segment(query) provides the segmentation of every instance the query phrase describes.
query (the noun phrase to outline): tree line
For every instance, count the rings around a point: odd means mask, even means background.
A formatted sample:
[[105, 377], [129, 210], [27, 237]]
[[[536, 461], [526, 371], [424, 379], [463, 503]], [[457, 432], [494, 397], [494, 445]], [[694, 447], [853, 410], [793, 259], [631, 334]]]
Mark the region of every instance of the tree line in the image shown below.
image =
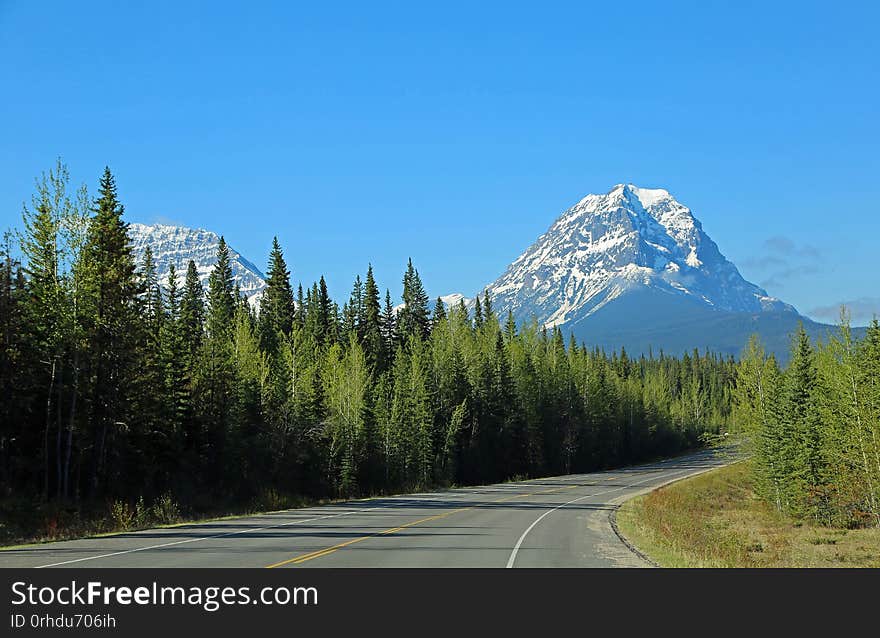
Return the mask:
[[246, 302], [234, 284], [228, 247], [221, 237], [215, 266], [204, 290], [193, 262], [159, 282], [150, 250], [136, 264], [113, 174], [105, 169], [94, 200], [83, 188], [71, 194], [67, 169], [60, 163], [41, 178], [19, 234], [6, 233], [0, 256], [0, 488], [4, 494], [28, 494], [50, 501], [77, 503], [115, 499], [152, 501], [170, 493], [185, 507], [212, 498], [245, 502], [266, 490], [314, 497], [374, 494], [436, 485], [484, 483], [512, 478], [593, 470], [668, 455], [698, 445], [703, 433], [724, 431], [730, 417], [736, 362], [709, 353], [631, 358], [623, 350], [609, 354], [566, 339], [561, 331], [498, 316], [488, 296], [447, 308], [438, 298], [432, 305], [411, 260], [403, 277], [403, 305], [396, 310], [388, 289], [383, 296], [369, 266], [341, 307], [329, 296], [325, 279], [295, 290], [281, 246], [274, 240], [258, 312]]
[[880, 324], [875, 317], [862, 340], [853, 337], [846, 312], [842, 310], [839, 328], [824, 342], [813, 344], [802, 327], [792, 337], [790, 364], [783, 371], [773, 356], [766, 355], [757, 337], [752, 338], [740, 362], [735, 397], [735, 419], [745, 434], [760, 495], [780, 512], [826, 525], [848, 527], [866, 525], [880, 526]]

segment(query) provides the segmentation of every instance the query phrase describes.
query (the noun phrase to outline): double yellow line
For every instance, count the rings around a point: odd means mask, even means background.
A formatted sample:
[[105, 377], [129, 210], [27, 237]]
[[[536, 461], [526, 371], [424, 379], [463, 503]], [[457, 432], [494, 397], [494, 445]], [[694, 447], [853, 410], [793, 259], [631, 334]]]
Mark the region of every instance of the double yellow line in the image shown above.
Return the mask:
[[[365, 540], [398, 532], [407, 528], [431, 521], [442, 519], [455, 514], [475, 509], [480, 506], [476, 505], [449, 511], [441, 514], [424, 518], [368, 535], [361, 536], [329, 547], [304, 554], [266, 566], [269, 568], [274, 568], [289, 565], [295, 565], [328, 555], [337, 551]], [[537, 495], [550, 494], [580, 487], [576, 484], [569, 486], [542, 491], [519, 494], [492, 501], [489, 503], [500, 503], [530, 496]]]

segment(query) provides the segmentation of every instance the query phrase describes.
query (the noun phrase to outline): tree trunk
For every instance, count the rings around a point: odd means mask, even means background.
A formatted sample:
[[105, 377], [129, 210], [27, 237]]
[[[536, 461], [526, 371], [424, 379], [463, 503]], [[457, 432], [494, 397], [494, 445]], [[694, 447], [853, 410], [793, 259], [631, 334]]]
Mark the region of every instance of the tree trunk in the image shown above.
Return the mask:
[[52, 397], [54, 388], [57, 360], [53, 357], [50, 370], [50, 380], [46, 402], [46, 413], [44, 435], [44, 500], [49, 501], [49, 477], [50, 473], [49, 444], [49, 435], [51, 420]]
[[74, 355], [73, 370], [73, 381], [71, 402], [64, 463], [62, 474], [63, 475], [62, 488], [62, 496], [66, 499], [70, 499], [70, 466], [72, 451], [72, 447], [76, 418], [77, 402], [79, 387], [78, 388], [79, 370], [79, 354], [77, 350]]
[[62, 438], [63, 434], [62, 419], [63, 379], [63, 364], [60, 363], [58, 373], [56, 411], [56, 420], [57, 424], [55, 445], [56, 497], [57, 498], [62, 496]]

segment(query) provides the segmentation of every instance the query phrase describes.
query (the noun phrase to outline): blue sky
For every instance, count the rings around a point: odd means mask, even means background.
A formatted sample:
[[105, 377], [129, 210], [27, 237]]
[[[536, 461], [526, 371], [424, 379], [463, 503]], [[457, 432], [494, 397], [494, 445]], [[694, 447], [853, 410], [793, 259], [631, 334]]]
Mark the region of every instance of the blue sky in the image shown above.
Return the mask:
[[696, 213], [706, 230], [748, 278], [818, 319], [833, 319], [838, 302], [853, 302], [865, 319], [880, 308], [878, 280], [880, 96], [877, 3], [742, 2], [632, 3], [340, 3], [35, 2], [0, 0], [0, 229], [20, 225], [21, 203], [30, 197], [34, 178], [62, 155], [76, 180], [94, 187], [105, 163], [115, 171], [129, 221], [177, 223], [213, 229], [255, 263], [264, 266], [272, 238], [277, 233], [297, 280], [310, 281], [325, 273], [335, 295], [347, 294], [355, 274], [372, 261], [381, 285], [398, 292], [406, 258], [412, 256], [432, 296], [457, 291], [471, 294], [493, 279], [567, 207], [589, 192], [604, 192], [619, 181], [666, 188]]

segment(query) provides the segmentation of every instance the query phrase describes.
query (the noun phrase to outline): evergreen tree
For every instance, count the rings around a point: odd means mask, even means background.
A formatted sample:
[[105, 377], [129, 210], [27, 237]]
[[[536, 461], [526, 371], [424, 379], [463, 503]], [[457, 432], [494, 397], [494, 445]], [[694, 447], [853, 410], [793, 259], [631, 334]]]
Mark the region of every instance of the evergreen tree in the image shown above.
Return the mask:
[[111, 461], [117, 458], [116, 439], [117, 429], [129, 419], [127, 409], [135, 372], [138, 325], [138, 299], [142, 291], [136, 279], [134, 262], [127, 232], [129, 226], [122, 219], [124, 209], [118, 198], [115, 180], [109, 169], [105, 168], [100, 184], [83, 258], [89, 265], [91, 295], [94, 299], [94, 314], [88, 318], [88, 336], [91, 377], [91, 423], [93, 430], [91, 480], [91, 491], [96, 493], [103, 478], [119, 468], [109, 467]]
[[383, 335], [383, 317], [380, 305], [379, 290], [374, 278], [372, 267], [369, 264], [365, 282], [363, 301], [363, 319], [361, 339], [367, 364], [370, 369], [374, 370], [377, 375], [382, 373], [387, 367], [386, 354], [386, 340]]
[[229, 252], [225, 239], [221, 236], [218, 245], [216, 263], [208, 279], [208, 311], [206, 319], [207, 332], [210, 338], [222, 340], [230, 338], [232, 332], [234, 311], [237, 299], [234, 290], [234, 285]]
[[305, 319], [305, 312], [306, 304], [303, 292], [302, 284], [299, 284], [297, 290], [297, 297], [295, 306], [294, 323], [300, 328], [304, 327]]
[[329, 346], [336, 340], [336, 326], [338, 319], [338, 312], [334, 309], [332, 301], [329, 296], [325, 279], [321, 275], [317, 288], [312, 292], [316, 302], [317, 318], [317, 324], [320, 343]]
[[813, 349], [801, 323], [794, 337], [793, 356], [785, 375], [785, 382], [782, 403], [783, 422], [787, 432], [784, 456], [790, 470], [786, 485], [790, 495], [790, 503], [796, 512], [817, 515], [820, 504], [816, 503], [816, 491], [823, 481], [819, 416], [816, 403], [818, 376]]
[[15, 470], [13, 463], [17, 440], [20, 442], [23, 433], [22, 416], [28, 413], [27, 391], [29, 368], [33, 365], [28, 356], [28, 345], [24, 338], [27, 319], [25, 312], [26, 293], [24, 276], [20, 262], [14, 257], [11, 232], [5, 232], [0, 247], [0, 393], [9, 399], [0, 403], [0, 489], [8, 490], [14, 485], [24, 482]]
[[428, 298], [420, 278], [410, 259], [403, 280], [403, 306], [398, 317], [398, 338], [405, 340], [410, 336], [416, 335], [422, 340], [426, 339], [429, 333], [430, 324], [428, 312]]
[[435, 305], [431, 320], [431, 324], [432, 328], [436, 325], [442, 321], [446, 319], [446, 312], [444, 304], [441, 298], [439, 296], [435, 303]]
[[180, 304], [179, 331], [181, 335], [182, 342], [181, 346], [186, 354], [186, 365], [189, 375], [191, 375], [203, 341], [205, 317], [205, 293], [198, 276], [197, 269], [194, 261], [190, 260], [187, 267], [183, 292]]
[[67, 309], [61, 269], [62, 258], [59, 247], [61, 219], [70, 203], [65, 194], [66, 170], [59, 164], [57, 173], [44, 174], [37, 184], [37, 194], [33, 199], [33, 210], [24, 209], [23, 216], [25, 231], [21, 244], [26, 263], [25, 272], [28, 278], [26, 311], [28, 318], [26, 325], [30, 333], [28, 338], [35, 352], [36, 358], [45, 369], [39, 391], [40, 403], [45, 406], [42, 447], [43, 489], [44, 498], [49, 499], [51, 464], [50, 435], [53, 429], [60, 429], [55, 409], [61, 400], [59, 377], [63, 372]]
[[293, 326], [294, 310], [294, 304], [292, 288], [290, 282], [290, 273], [285, 262], [281, 248], [275, 236], [269, 259], [268, 275], [266, 281], [267, 285], [260, 300], [259, 331], [261, 348], [265, 351], [274, 354], [278, 347], [278, 334], [288, 336]]
[[483, 313], [484, 321], [489, 324], [493, 324], [498, 321], [493, 310], [488, 292], [487, 290], [484, 294]]
[[390, 290], [386, 289], [384, 308], [381, 317], [381, 328], [385, 351], [392, 354], [395, 350], [398, 339], [398, 330], [397, 319], [391, 299]]

